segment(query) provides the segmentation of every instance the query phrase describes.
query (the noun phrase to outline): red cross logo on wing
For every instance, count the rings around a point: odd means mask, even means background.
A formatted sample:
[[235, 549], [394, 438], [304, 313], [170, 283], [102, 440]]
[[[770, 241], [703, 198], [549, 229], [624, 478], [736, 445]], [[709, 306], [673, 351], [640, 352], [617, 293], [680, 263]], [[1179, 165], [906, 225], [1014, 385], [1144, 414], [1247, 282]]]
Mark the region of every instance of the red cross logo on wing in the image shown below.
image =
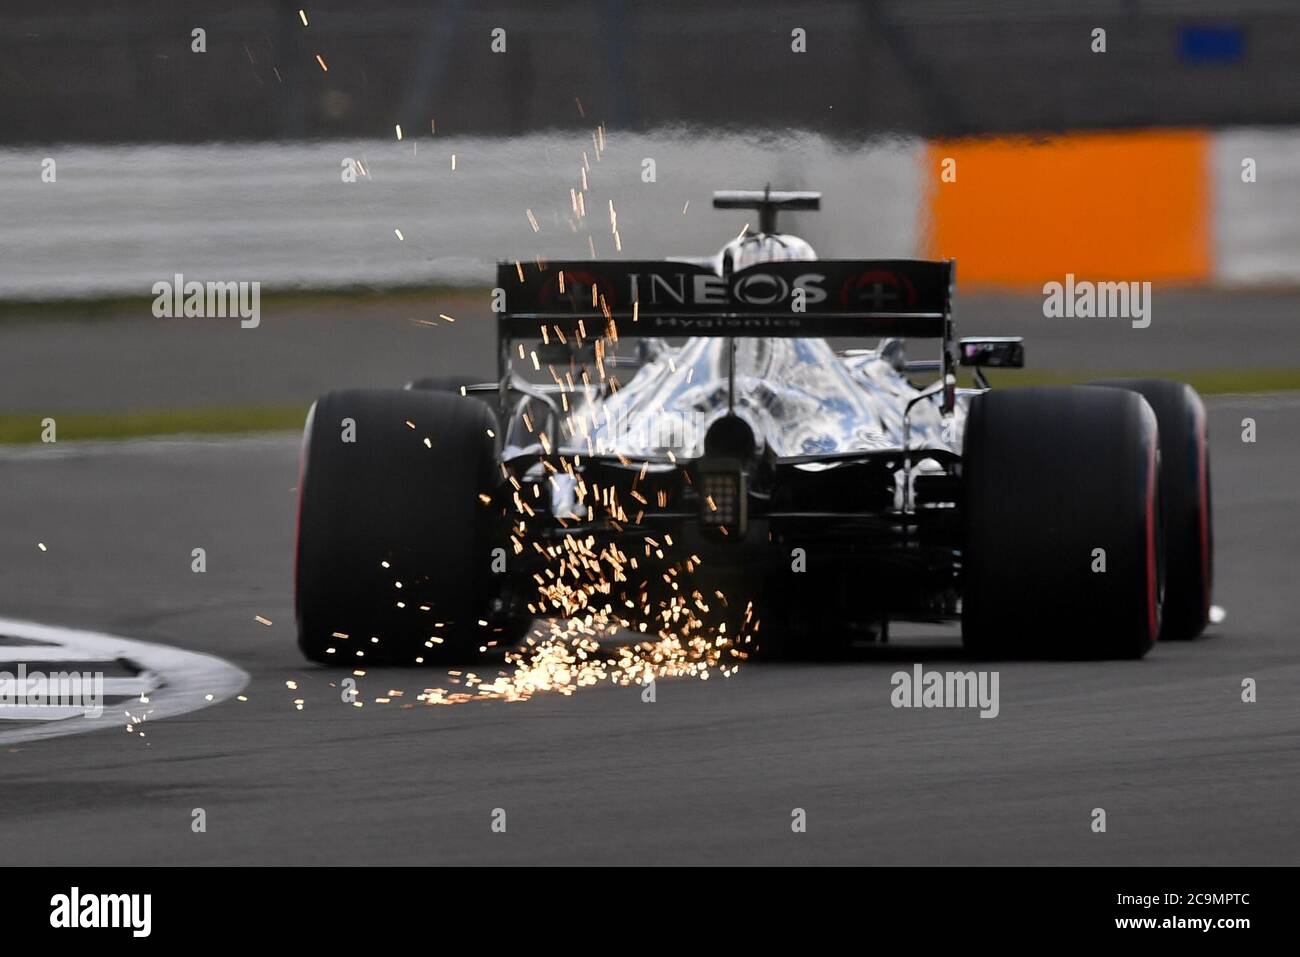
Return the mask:
[[900, 276], [890, 271], [877, 269], [862, 273], [845, 282], [840, 293], [841, 305], [848, 311], [883, 312], [907, 310], [916, 305], [917, 296], [914, 284], [905, 276]]

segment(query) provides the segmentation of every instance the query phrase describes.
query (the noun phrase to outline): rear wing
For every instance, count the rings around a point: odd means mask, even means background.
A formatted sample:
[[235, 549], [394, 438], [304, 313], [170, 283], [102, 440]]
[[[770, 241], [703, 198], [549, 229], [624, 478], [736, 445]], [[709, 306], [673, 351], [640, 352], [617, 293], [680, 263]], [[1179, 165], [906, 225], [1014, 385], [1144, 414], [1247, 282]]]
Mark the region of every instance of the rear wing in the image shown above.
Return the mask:
[[655, 336], [869, 337], [901, 336], [949, 339], [954, 261], [894, 260], [815, 260], [756, 264], [723, 276], [700, 264], [656, 261], [500, 263], [496, 285], [504, 293], [504, 309], [500, 309], [499, 330], [502, 342], [518, 339], [579, 339]]

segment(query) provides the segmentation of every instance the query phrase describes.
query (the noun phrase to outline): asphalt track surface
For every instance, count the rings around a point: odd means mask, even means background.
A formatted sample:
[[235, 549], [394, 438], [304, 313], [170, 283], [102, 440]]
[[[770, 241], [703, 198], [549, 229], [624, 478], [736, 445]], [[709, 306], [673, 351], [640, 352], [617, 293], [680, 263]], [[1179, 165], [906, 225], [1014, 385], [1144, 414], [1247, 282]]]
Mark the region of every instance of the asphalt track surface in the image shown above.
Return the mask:
[[[1295, 624], [1300, 397], [1252, 396], [1211, 401], [1219, 602], [1230, 617], [1202, 641], [1157, 647], [1142, 662], [1002, 662], [1000, 715], [987, 721], [973, 711], [892, 709], [890, 677], [896, 670], [964, 668], [955, 628], [925, 627], [836, 663], [746, 665], [731, 679], [661, 681], [651, 704], [635, 688], [600, 687], [518, 703], [478, 702], [453, 708], [372, 704], [374, 696], [438, 685], [443, 672], [374, 670], [360, 683], [363, 709], [344, 704], [334, 683], [346, 672], [302, 662], [293, 642], [290, 571], [298, 442], [293, 437], [17, 447], [0, 452], [0, 607], [7, 617], [90, 628], [221, 656], [252, 675], [245, 696], [155, 723], [146, 738], [113, 730], [11, 746], [0, 753], [0, 842], [7, 864], [441, 864], [445, 863], [1300, 864], [1300, 641]], [[191, 573], [191, 548], [207, 548], [207, 574]], [[1258, 443], [1240, 442], [1241, 419], [1257, 419]], [[1240, 701], [1245, 677], [1258, 682], [1258, 703]], [[1107, 833], [1089, 830], [1097, 806], [1107, 810]], [[194, 808], [206, 811], [207, 833], [190, 831]], [[807, 833], [790, 829], [795, 808], [807, 812]], [[505, 834], [490, 828], [497, 807], [508, 815]]]
[[[44, 416], [63, 412], [115, 413], [123, 410], [301, 403], [304, 410], [315, 396], [331, 389], [396, 384], [430, 373], [463, 373], [491, 378], [495, 373], [495, 329], [486, 291], [460, 293], [377, 295], [345, 300], [264, 299], [258, 328], [242, 329], [230, 319], [154, 319], [147, 299], [112, 316], [71, 307], [58, 315], [11, 313], [0, 322], [0, 411]], [[1090, 371], [1293, 368], [1300, 362], [1295, 317], [1300, 311], [1300, 295], [1290, 290], [1225, 290], [1157, 288], [1153, 290], [1151, 326], [1137, 330], [1125, 319], [1044, 319], [1042, 295], [958, 292], [955, 308], [958, 335], [1024, 335], [1030, 369]], [[937, 358], [937, 346], [923, 341], [908, 344], [915, 358]], [[993, 376], [997, 383], [1013, 384], [1015, 372]]]

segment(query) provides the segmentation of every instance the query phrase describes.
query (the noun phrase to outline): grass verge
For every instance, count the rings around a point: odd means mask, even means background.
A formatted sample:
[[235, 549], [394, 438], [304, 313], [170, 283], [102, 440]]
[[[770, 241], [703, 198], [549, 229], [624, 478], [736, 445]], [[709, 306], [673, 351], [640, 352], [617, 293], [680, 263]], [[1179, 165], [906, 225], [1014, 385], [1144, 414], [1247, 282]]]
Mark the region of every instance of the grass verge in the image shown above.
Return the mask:
[[[1300, 368], [1277, 368], [1174, 370], [1096, 371], [1026, 369], [1022, 370], [987, 370], [987, 378], [994, 388], [1004, 388], [1017, 386], [1081, 384], [1102, 379], [1125, 378], [1150, 378], [1171, 379], [1191, 384], [1202, 396], [1242, 393], [1263, 393], [1300, 390]], [[961, 385], [969, 385], [968, 374], [963, 372]]]
[[[55, 420], [56, 437], [60, 441], [119, 439], [186, 434], [207, 435], [298, 431], [302, 429], [308, 406], [303, 404], [280, 406], [232, 407], [132, 411], [117, 413], [57, 413], [49, 417]], [[0, 414], [0, 445], [42, 442], [45, 417], [34, 413]]]
[[[174, 435], [224, 435], [300, 431], [304, 422], [308, 403], [266, 406], [239, 406], [164, 410], [146, 410], [115, 413], [54, 413], [58, 441], [119, 439]], [[1300, 367], [1237, 370], [1139, 371], [991, 370], [988, 377], [995, 388], [1036, 385], [1077, 384], [1104, 378], [1169, 378], [1187, 382], [1205, 396], [1242, 393], [1264, 393], [1300, 390]], [[0, 413], [0, 445], [42, 442], [45, 416], [35, 413]], [[964, 369], [961, 385], [970, 385], [968, 372]]]

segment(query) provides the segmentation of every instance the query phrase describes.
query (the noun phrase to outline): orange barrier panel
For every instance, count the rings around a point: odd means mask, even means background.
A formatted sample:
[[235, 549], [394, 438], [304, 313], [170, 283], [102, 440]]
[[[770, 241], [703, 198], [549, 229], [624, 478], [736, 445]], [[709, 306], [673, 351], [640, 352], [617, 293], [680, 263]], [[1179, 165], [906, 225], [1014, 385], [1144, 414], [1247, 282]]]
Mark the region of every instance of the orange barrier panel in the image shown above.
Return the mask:
[[[958, 285], [1038, 286], [1072, 273], [1079, 279], [1196, 282], [1209, 279], [1212, 272], [1212, 234], [1208, 164], [1209, 134], [1199, 129], [1130, 132], [1076, 133], [1038, 139], [1023, 137], [929, 142], [924, 153], [927, 194], [921, 232], [924, 255], [931, 258], [956, 258]], [[940, 180], [945, 157], [955, 159], [955, 183]]]

